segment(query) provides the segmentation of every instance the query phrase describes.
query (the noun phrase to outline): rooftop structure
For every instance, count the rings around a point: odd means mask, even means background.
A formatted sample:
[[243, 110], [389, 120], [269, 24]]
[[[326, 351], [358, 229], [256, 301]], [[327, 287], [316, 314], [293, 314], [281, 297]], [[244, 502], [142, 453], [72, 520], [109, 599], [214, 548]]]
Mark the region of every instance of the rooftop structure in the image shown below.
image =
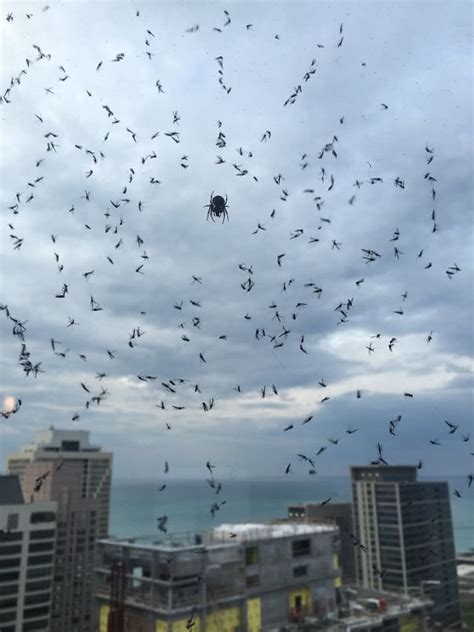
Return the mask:
[[[340, 577], [335, 550], [338, 529], [331, 525], [259, 524], [226, 524], [201, 534], [164, 535], [159, 541], [146, 544], [109, 538], [99, 542], [96, 563], [96, 590], [100, 632], [106, 632], [109, 618], [125, 620], [125, 627], [140, 623], [144, 632], [159, 630], [180, 629], [192, 618], [197, 632], [203, 624], [209, 630], [232, 632], [241, 626], [246, 626], [248, 632], [257, 632], [263, 628], [277, 627], [311, 614], [335, 612], [335, 586]], [[118, 601], [113, 596], [118, 594], [123, 596]]]
[[383, 466], [375, 465], [369, 465], [367, 466], [351, 466], [351, 477], [353, 481], [368, 481], [400, 483], [417, 482], [417, 467], [412, 465]]
[[101, 446], [90, 444], [89, 439], [89, 432], [81, 430], [63, 430], [52, 427], [48, 430], [38, 432], [36, 436], [36, 441], [23, 447], [19, 454], [10, 455], [9, 460], [9, 468], [11, 469], [14, 465], [14, 460], [17, 455], [22, 461], [26, 458], [32, 461], [51, 457], [55, 453], [61, 453], [61, 458], [68, 458], [68, 453], [75, 452], [85, 452], [90, 453], [97, 452], [101, 452]]

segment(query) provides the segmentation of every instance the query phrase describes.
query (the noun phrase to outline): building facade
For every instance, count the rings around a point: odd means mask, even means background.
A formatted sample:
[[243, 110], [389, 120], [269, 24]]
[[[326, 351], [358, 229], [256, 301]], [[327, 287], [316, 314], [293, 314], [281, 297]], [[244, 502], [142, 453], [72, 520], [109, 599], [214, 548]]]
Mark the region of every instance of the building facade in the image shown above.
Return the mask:
[[355, 557], [354, 546], [350, 535], [353, 531], [352, 514], [352, 507], [351, 503], [330, 503], [326, 505], [308, 502], [309, 503], [295, 504], [288, 506], [288, 518], [293, 521], [314, 522], [319, 523], [323, 522], [335, 524], [339, 527], [340, 547], [340, 561], [343, 583], [349, 583], [355, 579]]
[[300, 525], [288, 524], [223, 525], [207, 533], [195, 536], [171, 537], [152, 544], [140, 544], [130, 541], [108, 539], [99, 542], [96, 563], [96, 592], [99, 632], [108, 632], [109, 616], [119, 623], [111, 629], [115, 632], [199, 632], [258, 632], [301, 620], [308, 615], [323, 615], [336, 610], [335, 592], [341, 572], [335, 564], [336, 528], [329, 525]]
[[49, 632], [56, 525], [56, 502], [42, 502], [25, 504], [18, 476], [0, 476], [0, 632]]
[[83, 431], [59, 430], [53, 428], [39, 434], [35, 443], [8, 457], [8, 472], [20, 476], [23, 493], [26, 499], [34, 502], [52, 500], [57, 502], [57, 519], [56, 552], [54, 572], [51, 620], [51, 632], [91, 632], [93, 564], [96, 540], [107, 535], [108, 529], [112, 460], [112, 454], [101, 451], [100, 447], [89, 442], [89, 432]]
[[351, 468], [355, 535], [359, 543], [356, 547], [356, 574], [359, 585], [378, 590], [397, 591], [406, 594], [417, 592], [433, 599], [432, 618], [446, 628], [459, 625], [461, 621], [455, 551], [448, 484], [444, 482], [417, 481], [417, 466], [363, 466]]

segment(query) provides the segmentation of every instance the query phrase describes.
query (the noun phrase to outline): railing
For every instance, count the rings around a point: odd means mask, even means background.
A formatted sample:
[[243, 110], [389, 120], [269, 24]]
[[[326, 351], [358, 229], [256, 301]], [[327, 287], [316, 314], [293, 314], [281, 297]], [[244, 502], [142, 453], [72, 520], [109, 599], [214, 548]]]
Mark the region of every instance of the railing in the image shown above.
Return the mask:
[[149, 610], [152, 606], [152, 602], [150, 597], [146, 599], [139, 595], [129, 594], [125, 596], [124, 600], [126, 604], [140, 608], [143, 608]]
[[176, 608], [180, 608], [194, 605], [200, 601], [200, 596], [198, 591], [195, 592], [191, 591], [187, 593], [178, 594], [173, 592], [172, 597], [172, 609]]

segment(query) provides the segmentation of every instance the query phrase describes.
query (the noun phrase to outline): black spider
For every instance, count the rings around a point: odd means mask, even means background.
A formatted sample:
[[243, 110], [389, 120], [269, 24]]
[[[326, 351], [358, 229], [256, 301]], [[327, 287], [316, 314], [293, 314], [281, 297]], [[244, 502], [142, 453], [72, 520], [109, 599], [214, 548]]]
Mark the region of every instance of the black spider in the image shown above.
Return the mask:
[[204, 207], [208, 208], [207, 219], [208, 221], [210, 217], [212, 221], [215, 221], [214, 217], [220, 218], [222, 215], [222, 223], [224, 223], [225, 219], [229, 220], [227, 209], [228, 208], [227, 203], [228, 199], [226, 194], [225, 201], [222, 196], [218, 195], [214, 196], [214, 192], [212, 192], [210, 196], [210, 203]]

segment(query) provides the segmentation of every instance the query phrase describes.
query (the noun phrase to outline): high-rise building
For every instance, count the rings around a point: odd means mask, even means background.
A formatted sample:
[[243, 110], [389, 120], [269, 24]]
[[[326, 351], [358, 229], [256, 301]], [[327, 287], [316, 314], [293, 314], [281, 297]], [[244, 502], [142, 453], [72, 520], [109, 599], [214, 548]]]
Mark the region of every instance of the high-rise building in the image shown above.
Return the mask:
[[330, 525], [277, 523], [273, 524], [252, 524], [222, 525], [206, 533], [164, 536], [154, 543], [139, 543], [134, 540], [103, 539], [99, 542], [96, 561], [96, 594], [100, 632], [107, 632], [111, 629], [139, 632], [178, 632], [195, 631], [222, 632], [274, 630], [290, 622], [296, 623], [308, 616], [326, 616], [336, 611], [336, 587], [339, 583], [340, 573], [335, 554], [337, 527]]
[[295, 504], [288, 506], [288, 518], [293, 521], [314, 522], [318, 523], [325, 522], [333, 523], [339, 527], [340, 549], [340, 562], [342, 573], [342, 578], [345, 583], [353, 581], [355, 574], [355, 557], [354, 546], [351, 537], [353, 531], [352, 518], [352, 503], [329, 503], [325, 505], [318, 503], [306, 502], [308, 503]]
[[444, 630], [461, 622], [455, 552], [448, 483], [444, 482], [417, 481], [417, 466], [351, 466], [355, 537], [359, 540], [356, 549], [356, 572], [359, 585], [378, 590], [397, 591], [406, 594], [417, 591], [433, 599], [432, 619], [440, 623]]
[[90, 444], [88, 431], [59, 430], [52, 428], [38, 434], [36, 442], [8, 458], [8, 472], [20, 476], [24, 497], [31, 501], [52, 500], [57, 501], [57, 531], [51, 618], [51, 632], [91, 632], [93, 565], [96, 539], [107, 535], [108, 528], [112, 461], [112, 454], [101, 451], [99, 446]]
[[0, 476], [0, 632], [49, 632], [56, 523], [56, 502], [42, 502], [25, 504], [18, 476]]

